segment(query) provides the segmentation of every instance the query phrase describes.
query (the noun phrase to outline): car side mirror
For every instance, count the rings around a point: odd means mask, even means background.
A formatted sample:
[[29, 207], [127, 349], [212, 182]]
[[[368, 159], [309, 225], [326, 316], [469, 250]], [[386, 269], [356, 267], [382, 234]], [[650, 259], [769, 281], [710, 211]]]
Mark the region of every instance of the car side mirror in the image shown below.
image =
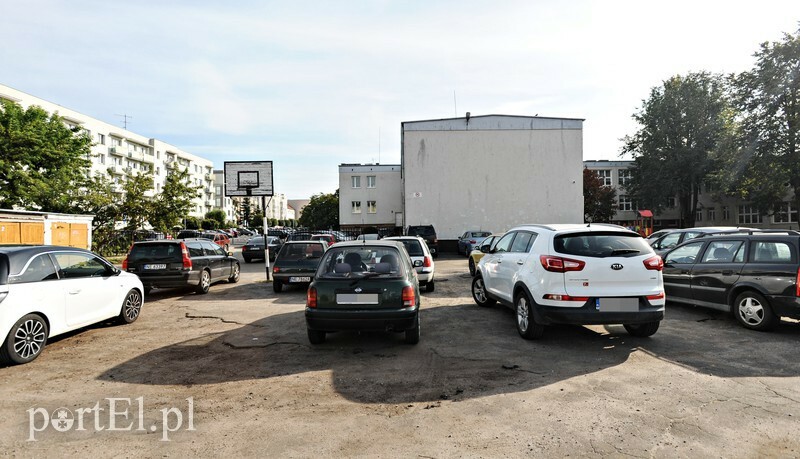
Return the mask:
[[416, 267], [420, 267], [424, 264], [423, 263], [421, 260], [417, 260], [413, 262], [413, 266]]
[[234, 252], [232, 251], [228, 251], [227, 254], [229, 257], [233, 257], [234, 256]]
[[490, 249], [490, 247], [487, 243], [487, 245], [484, 245], [480, 246], [479, 250], [484, 253], [488, 253]]

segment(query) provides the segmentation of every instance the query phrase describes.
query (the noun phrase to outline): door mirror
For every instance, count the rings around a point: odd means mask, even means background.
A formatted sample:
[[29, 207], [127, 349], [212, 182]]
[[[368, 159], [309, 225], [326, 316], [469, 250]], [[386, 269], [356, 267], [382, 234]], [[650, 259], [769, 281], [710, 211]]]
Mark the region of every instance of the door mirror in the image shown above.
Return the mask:
[[490, 245], [487, 244], [485, 245], [480, 246], [479, 250], [484, 253], [489, 253], [490, 249]]
[[234, 252], [232, 251], [228, 251], [227, 254], [227, 256], [232, 257], [234, 256]]
[[423, 264], [422, 260], [417, 260], [413, 262], [413, 266], [416, 267], [421, 267]]

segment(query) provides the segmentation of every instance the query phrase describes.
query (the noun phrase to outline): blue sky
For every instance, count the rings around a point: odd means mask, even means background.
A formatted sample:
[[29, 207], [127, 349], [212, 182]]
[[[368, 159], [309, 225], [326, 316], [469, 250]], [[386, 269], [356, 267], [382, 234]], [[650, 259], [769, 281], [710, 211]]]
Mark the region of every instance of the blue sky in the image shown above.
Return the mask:
[[779, 40], [784, 32], [797, 32], [800, 19], [799, 1], [568, 1], [379, 1], [215, 2], [209, 1], [155, 2], [0, 0], [3, 22], [0, 33], [0, 83], [120, 126], [119, 113], [130, 114], [129, 130], [158, 138], [213, 161], [220, 170], [224, 161], [274, 160], [275, 191], [295, 199], [337, 189], [339, 163], [365, 162], [400, 163], [400, 123], [404, 121], [488, 114], [531, 115], [584, 118], [584, 159], [617, 159], [623, 137], [637, 129], [631, 118], [651, 89], [672, 75], [703, 70], [728, 74], [748, 69], [760, 42]]

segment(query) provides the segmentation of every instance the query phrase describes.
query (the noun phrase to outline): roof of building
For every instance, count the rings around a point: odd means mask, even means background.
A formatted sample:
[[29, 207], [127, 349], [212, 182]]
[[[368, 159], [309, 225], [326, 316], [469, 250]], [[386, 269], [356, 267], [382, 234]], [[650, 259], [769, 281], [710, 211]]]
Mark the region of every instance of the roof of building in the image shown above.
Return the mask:
[[583, 118], [568, 118], [512, 115], [491, 114], [487, 115], [412, 121], [406, 121], [401, 123], [403, 131], [427, 131], [450, 130], [543, 130], [562, 129], [569, 130], [582, 129]]

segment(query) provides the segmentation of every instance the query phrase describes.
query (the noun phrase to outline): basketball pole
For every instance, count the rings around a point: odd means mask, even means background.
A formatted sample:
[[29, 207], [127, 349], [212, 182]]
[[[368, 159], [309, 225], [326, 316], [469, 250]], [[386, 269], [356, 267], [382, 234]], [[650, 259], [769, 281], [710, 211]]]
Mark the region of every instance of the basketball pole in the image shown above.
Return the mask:
[[[268, 233], [267, 203], [266, 196], [262, 196], [263, 227], [263, 234], [265, 246], [265, 258], [266, 280], [270, 282], [270, 263], [269, 256]], [[270, 197], [270, 202], [271, 204], [272, 197]]]

